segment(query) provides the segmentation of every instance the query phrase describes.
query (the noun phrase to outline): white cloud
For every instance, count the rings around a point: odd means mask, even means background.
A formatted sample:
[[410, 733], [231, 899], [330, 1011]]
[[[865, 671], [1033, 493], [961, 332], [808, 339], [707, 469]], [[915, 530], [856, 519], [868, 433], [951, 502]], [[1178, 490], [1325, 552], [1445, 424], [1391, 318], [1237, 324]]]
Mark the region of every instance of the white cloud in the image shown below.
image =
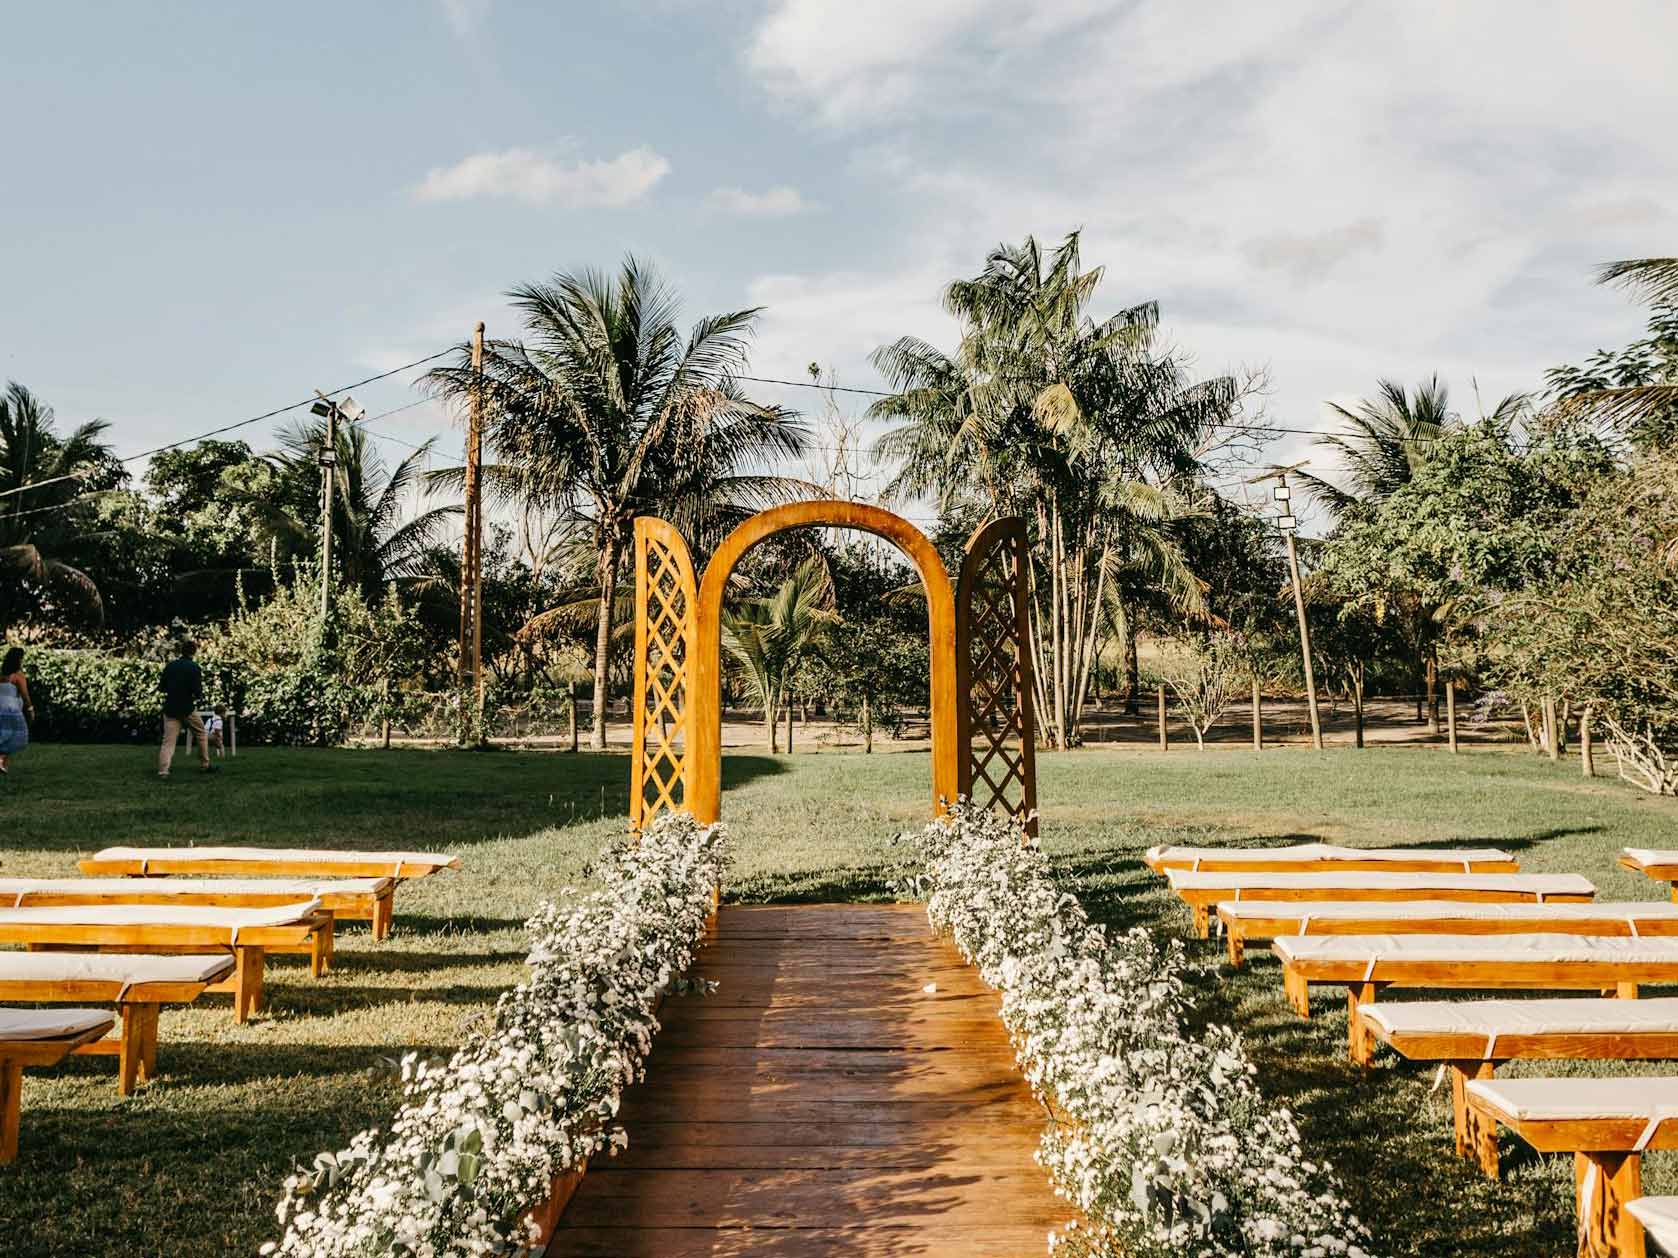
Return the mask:
[[565, 162], [520, 148], [474, 154], [449, 167], [433, 168], [414, 192], [419, 201], [453, 201], [483, 199], [509, 199], [533, 205], [553, 205], [573, 209], [623, 206], [641, 198], [666, 175], [671, 165], [662, 155], [642, 146], [606, 160]]
[[803, 197], [797, 188], [789, 185], [777, 185], [757, 194], [737, 187], [722, 187], [713, 191], [707, 199], [708, 206], [726, 213], [749, 217], [784, 217], [798, 214], [813, 208]]
[[466, 39], [473, 35], [487, 14], [490, 6], [490, 0], [439, 0], [445, 19], [451, 30], [457, 38]]

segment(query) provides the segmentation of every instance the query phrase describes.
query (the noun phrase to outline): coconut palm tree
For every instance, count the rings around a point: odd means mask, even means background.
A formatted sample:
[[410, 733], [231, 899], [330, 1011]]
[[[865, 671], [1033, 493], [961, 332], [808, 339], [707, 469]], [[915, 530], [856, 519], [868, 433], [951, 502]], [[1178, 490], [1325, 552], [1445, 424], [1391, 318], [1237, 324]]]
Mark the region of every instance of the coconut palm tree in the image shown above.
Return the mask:
[[428, 375], [432, 390], [465, 406], [482, 388], [486, 444], [495, 457], [484, 473], [489, 492], [569, 513], [586, 526], [591, 540], [597, 608], [592, 745], [603, 749], [614, 602], [637, 514], [656, 514], [674, 523], [702, 555], [740, 518], [810, 487], [766, 470], [777, 459], [802, 454], [809, 434], [787, 411], [748, 401], [737, 384], [759, 310], [752, 309], [702, 317], [684, 337], [678, 330], [679, 303], [652, 268], [630, 255], [614, 275], [588, 270], [513, 289], [508, 296], [524, 322], [523, 339], [487, 343], [481, 377], [474, 373], [464, 346], [457, 361]]
[[[426, 462], [434, 444], [429, 440], [389, 469], [363, 428], [351, 424], [338, 426], [333, 491], [334, 562], [339, 577], [376, 601], [390, 582], [419, 577], [427, 562], [427, 553], [451, 519], [462, 513], [459, 504], [432, 507], [409, 515], [413, 494], [424, 487]], [[280, 509], [267, 512], [270, 527], [289, 539], [296, 550], [306, 553], [319, 545], [320, 456], [327, 439], [325, 421], [311, 421], [282, 430], [279, 450], [269, 456], [285, 487]]]
[[1678, 258], [1644, 258], [1608, 263], [1598, 271], [1597, 282], [1630, 288], [1656, 308], [1651, 317], [1651, 338], [1616, 356], [1599, 354], [1584, 371], [1566, 367], [1549, 372], [1552, 388], [1560, 397], [1563, 416], [1587, 415], [1601, 422], [1607, 431], [1627, 436], [1639, 444], [1670, 444], [1678, 427], [1678, 372], [1674, 371], [1671, 333], [1678, 305]]
[[1378, 381], [1376, 397], [1348, 406], [1333, 402], [1324, 403], [1331, 415], [1341, 421], [1347, 431], [1322, 436], [1314, 443], [1332, 450], [1343, 469], [1339, 477], [1343, 485], [1303, 471], [1296, 474], [1306, 492], [1325, 505], [1337, 517], [1360, 506], [1377, 504], [1408, 483], [1427, 457], [1433, 442], [1460, 423], [1460, 418], [1450, 407], [1448, 387], [1435, 374], [1410, 393], [1403, 384], [1385, 379]]
[[798, 666], [812, 648], [824, 624], [836, 619], [831, 610], [834, 596], [830, 574], [819, 558], [813, 557], [800, 565], [770, 597], [751, 599], [723, 613], [722, 644], [763, 707], [767, 747], [772, 754], [779, 751], [776, 718], [783, 705], [790, 705], [790, 681]]
[[102, 438], [109, 426], [105, 420], [87, 421], [62, 437], [57, 434], [53, 409], [22, 385], [11, 381], [0, 401], [0, 566], [35, 582], [57, 584], [70, 589], [97, 615], [103, 616], [103, 601], [94, 577], [73, 560], [80, 514], [76, 504], [87, 494], [120, 486], [127, 476]]
[[1104, 615], [1130, 635], [1135, 623], [1125, 594], [1142, 574], [1161, 585], [1175, 609], [1193, 613], [1201, 608], [1201, 591], [1173, 534], [1173, 521], [1194, 510], [1189, 493], [1208, 434], [1236, 405], [1236, 386], [1227, 378], [1192, 384], [1172, 356], [1155, 350], [1158, 307], [1145, 302], [1097, 322], [1088, 312], [1103, 270], [1082, 268], [1076, 232], [1050, 252], [1033, 239], [993, 250], [981, 275], [949, 285], [944, 304], [961, 324], [961, 340], [953, 355], [910, 337], [877, 350], [872, 360], [896, 391], [870, 409], [872, 416], [899, 421], [875, 446], [876, 457], [900, 466], [887, 492], [898, 499], [934, 496], [945, 510], [977, 502], [983, 517], [1021, 513], [1030, 525], [1035, 574], [1032, 623], [1038, 709], [1057, 745], [1075, 744]]

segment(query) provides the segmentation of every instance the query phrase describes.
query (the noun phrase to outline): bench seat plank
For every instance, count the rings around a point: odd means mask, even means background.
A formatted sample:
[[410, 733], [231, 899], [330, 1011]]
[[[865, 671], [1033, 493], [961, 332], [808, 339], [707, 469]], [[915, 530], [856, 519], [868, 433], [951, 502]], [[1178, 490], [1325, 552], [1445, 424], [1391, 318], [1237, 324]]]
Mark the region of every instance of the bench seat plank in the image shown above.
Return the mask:
[[1659, 901], [1638, 902], [1484, 903], [1445, 900], [1321, 902], [1242, 899], [1217, 903], [1216, 912], [1220, 929], [1227, 942], [1230, 964], [1239, 967], [1249, 941], [1293, 935], [1354, 934], [1483, 934], [1558, 933], [1627, 936], [1678, 936], [1678, 905]]
[[170, 875], [175, 874], [320, 876], [420, 878], [446, 868], [459, 868], [459, 858], [448, 854], [429, 852], [207, 846], [201, 847], [109, 847], [78, 863], [83, 873], [91, 875]]
[[1518, 861], [1509, 853], [1493, 848], [1432, 849], [1420, 848], [1357, 848], [1315, 843], [1263, 848], [1235, 848], [1159, 845], [1149, 848], [1143, 859], [1150, 869], [1162, 873], [1170, 868], [1207, 872], [1342, 872], [1365, 871], [1404, 872], [1518, 872]]
[[45, 1011], [0, 1009], [0, 1164], [8, 1164], [16, 1159], [20, 1124], [22, 1070], [26, 1067], [51, 1067], [87, 1043], [101, 1039], [114, 1025], [114, 1016], [105, 1010], [67, 1009]]
[[1203, 939], [1209, 935], [1211, 906], [1226, 901], [1390, 901], [1445, 900], [1485, 902], [1587, 902], [1595, 898], [1595, 885], [1580, 875], [1349, 872], [1345, 873], [1219, 873], [1169, 869], [1166, 873], [1170, 889], [1192, 908], [1197, 932]]

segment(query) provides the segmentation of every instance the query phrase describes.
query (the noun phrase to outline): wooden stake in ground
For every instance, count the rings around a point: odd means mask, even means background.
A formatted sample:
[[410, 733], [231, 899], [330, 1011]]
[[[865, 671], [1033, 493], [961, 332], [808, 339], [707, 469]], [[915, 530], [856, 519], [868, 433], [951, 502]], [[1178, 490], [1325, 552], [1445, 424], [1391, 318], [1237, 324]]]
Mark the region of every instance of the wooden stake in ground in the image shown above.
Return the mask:
[[1592, 708], [1587, 705], [1582, 709], [1579, 725], [1579, 737], [1582, 775], [1588, 778], [1594, 777], [1594, 763], [1591, 722], [1592, 718]]
[[1446, 708], [1449, 750], [1455, 755], [1459, 752], [1455, 694], [1456, 686], [1454, 679], [1448, 679], [1445, 686]]
[[579, 749], [578, 716], [578, 707], [579, 701], [577, 684], [574, 680], [569, 686], [569, 713], [568, 717], [569, 735], [569, 751], [576, 754]]
[[1252, 679], [1252, 745], [1254, 750], [1263, 750], [1262, 700], [1260, 681], [1256, 673]]
[[1158, 744], [1161, 751], [1168, 750], [1167, 711], [1167, 689], [1165, 684], [1161, 683], [1158, 687]]
[[[465, 455], [464, 533], [461, 572], [459, 663], [459, 682], [462, 695], [460, 741], [463, 745], [470, 737], [481, 738], [484, 688], [481, 673], [481, 537], [482, 371], [484, 324], [480, 322], [475, 326], [471, 346], [471, 365], [474, 378]], [[475, 722], [469, 716], [465, 705], [468, 686], [472, 687]], [[476, 733], [468, 734], [475, 725]]]

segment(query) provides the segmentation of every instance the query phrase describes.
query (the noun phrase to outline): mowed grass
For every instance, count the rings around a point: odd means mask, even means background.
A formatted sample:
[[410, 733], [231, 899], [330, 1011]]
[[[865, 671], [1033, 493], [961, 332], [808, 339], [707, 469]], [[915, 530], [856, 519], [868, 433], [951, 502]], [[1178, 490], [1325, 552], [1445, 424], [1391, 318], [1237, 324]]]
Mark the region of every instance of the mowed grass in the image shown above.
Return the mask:
[[[524, 916], [563, 886], [586, 881], [587, 864], [624, 826], [627, 764], [623, 756], [249, 749], [217, 776], [201, 779], [185, 765], [167, 785], [154, 781], [146, 748], [33, 746], [0, 788], [0, 859], [6, 874], [73, 874], [75, 857], [114, 842], [231, 842], [451, 849], [466, 868], [406, 886], [398, 895], [395, 934], [375, 950], [359, 925], [344, 931], [335, 972], [318, 983], [291, 957], [271, 964], [269, 1013], [238, 1029], [222, 996], [164, 1013], [159, 1081], [125, 1102], [116, 1097], [110, 1061], [83, 1060], [27, 1077], [21, 1159], [0, 1175], [0, 1251], [25, 1255], [248, 1253], [273, 1234], [276, 1187], [289, 1168], [387, 1118], [399, 1094], [387, 1063], [408, 1050], [443, 1055], [522, 973]], [[1513, 849], [1529, 872], [1584, 872], [1608, 899], [1656, 898], [1662, 890], [1613, 864], [1619, 847], [1676, 845], [1677, 805], [1519, 753], [1400, 750], [1291, 751], [1095, 751], [1039, 757], [1044, 846], [1090, 911], [1116, 928], [1139, 924], [1187, 936], [1189, 916], [1139, 860], [1153, 842], [1259, 844], [1319, 840], [1366, 844], [1491, 844]], [[1571, 1165], [1505, 1139], [1505, 1178], [1494, 1185], [1452, 1156], [1447, 1103], [1428, 1069], [1383, 1057], [1367, 1075], [1345, 1062], [1343, 1000], [1325, 990], [1309, 1023], [1287, 1009], [1275, 963], [1259, 949], [1239, 975], [1220, 968], [1215, 944], [1191, 941], [1190, 954], [1209, 965], [1199, 985], [1206, 1016], [1242, 1028], [1261, 1067], [1261, 1084], [1298, 1113], [1312, 1148], [1335, 1163], [1384, 1254], [1525, 1257], [1572, 1252]], [[930, 800], [926, 755], [730, 756], [723, 808], [739, 850], [728, 896], [753, 901], [888, 898], [893, 834], [924, 819]], [[1676, 1160], [1659, 1153], [1647, 1159], [1650, 1191], [1678, 1191]], [[1587, 1063], [1559, 1070], [1665, 1073], [1670, 1067]], [[1549, 1063], [1508, 1068], [1508, 1074], [1555, 1072]]]

